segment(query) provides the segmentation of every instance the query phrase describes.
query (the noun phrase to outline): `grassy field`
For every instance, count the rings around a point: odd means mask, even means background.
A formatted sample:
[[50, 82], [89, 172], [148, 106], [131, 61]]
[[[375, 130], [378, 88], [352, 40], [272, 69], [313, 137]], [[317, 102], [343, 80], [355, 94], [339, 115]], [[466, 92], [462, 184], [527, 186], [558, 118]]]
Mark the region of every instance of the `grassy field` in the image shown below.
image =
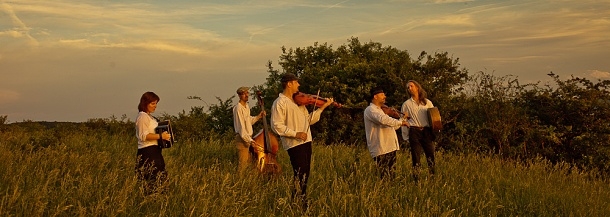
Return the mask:
[[291, 175], [287, 153], [281, 149], [279, 159], [284, 172], [275, 178], [262, 177], [253, 173], [242, 177], [236, 176], [236, 158], [230, 138], [212, 138], [196, 142], [179, 143], [164, 152], [170, 179], [169, 191], [160, 195], [143, 196], [134, 175], [136, 143], [134, 135], [112, 135], [105, 133], [64, 133], [59, 140], [44, 139], [54, 134], [47, 131], [4, 130], [0, 134], [0, 203], [0, 216], [610, 216], [610, 182], [596, 177], [596, 173], [573, 170], [566, 164], [553, 165], [543, 160], [533, 160], [529, 162], [514, 162], [483, 155], [459, 155], [437, 152], [438, 169], [435, 177], [424, 176], [417, 184], [411, 179], [410, 156], [407, 150], [401, 150], [398, 156], [397, 177], [391, 181], [379, 181], [375, 166], [364, 145], [356, 146], [321, 146], [314, 142], [312, 174], [309, 191], [310, 207], [306, 212], [290, 200]]

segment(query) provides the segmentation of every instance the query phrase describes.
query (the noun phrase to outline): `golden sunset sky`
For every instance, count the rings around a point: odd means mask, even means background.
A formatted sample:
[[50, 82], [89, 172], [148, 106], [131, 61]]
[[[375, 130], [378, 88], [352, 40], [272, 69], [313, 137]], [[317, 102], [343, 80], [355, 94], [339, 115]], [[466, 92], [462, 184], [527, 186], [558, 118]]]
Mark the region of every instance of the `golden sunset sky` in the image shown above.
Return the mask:
[[[522, 82], [550, 82], [549, 71], [568, 79], [572, 75], [593, 80], [610, 78], [610, 2], [589, 0], [510, 0], [502, 1], [480, 0], [381, 0], [374, 1], [286, 0], [245, 1], [167, 0], [0, 0], [0, 115], [8, 115], [8, 122], [35, 121], [64, 121], [81, 122], [93, 118], [121, 117], [124, 113], [132, 120], [136, 118], [139, 98], [145, 91], [155, 91], [161, 98], [156, 115], [164, 113], [175, 115], [194, 106], [217, 104], [216, 96], [228, 100], [238, 87], [262, 84], [267, 76], [265, 64], [272, 60], [276, 69], [282, 46], [292, 48], [312, 46], [315, 42], [327, 43], [335, 48], [345, 44], [352, 37], [357, 37], [362, 43], [373, 42], [407, 51], [415, 58], [422, 52], [447, 52], [472, 73], [482, 71], [499, 76], [514, 75]], [[203, 101], [186, 99], [198, 95]]]

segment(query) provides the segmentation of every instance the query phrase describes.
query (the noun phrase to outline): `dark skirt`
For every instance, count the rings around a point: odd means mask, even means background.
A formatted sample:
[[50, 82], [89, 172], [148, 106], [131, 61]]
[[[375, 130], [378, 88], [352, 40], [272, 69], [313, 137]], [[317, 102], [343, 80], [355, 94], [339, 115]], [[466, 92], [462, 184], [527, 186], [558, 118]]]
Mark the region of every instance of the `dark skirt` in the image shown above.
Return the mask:
[[157, 187], [165, 183], [167, 179], [167, 173], [165, 169], [165, 163], [164, 159], [162, 155], [162, 150], [159, 146], [155, 145], [136, 150], [138, 151], [136, 157], [137, 161], [136, 166], [136, 174], [139, 180], [145, 182], [144, 189], [146, 194], [150, 194], [156, 191]]

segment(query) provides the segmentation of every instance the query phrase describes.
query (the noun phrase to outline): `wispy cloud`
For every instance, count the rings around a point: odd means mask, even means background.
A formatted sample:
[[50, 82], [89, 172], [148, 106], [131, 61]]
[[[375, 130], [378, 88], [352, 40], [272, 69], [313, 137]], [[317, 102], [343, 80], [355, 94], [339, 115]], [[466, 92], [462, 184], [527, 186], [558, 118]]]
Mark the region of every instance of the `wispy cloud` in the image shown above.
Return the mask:
[[438, 18], [434, 18], [426, 20], [424, 24], [433, 25], [449, 25], [453, 26], [457, 25], [468, 26], [472, 26], [475, 24], [474, 23], [471, 16], [466, 14], [462, 14], [458, 15], [451, 15]]
[[0, 89], [0, 105], [5, 104], [16, 101], [20, 98], [20, 94], [17, 92], [12, 90]]
[[610, 79], [610, 72], [605, 71], [593, 70], [589, 70], [586, 74], [594, 78], [601, 79]]
[[38, 42], [35, 38], [30, 35], [30, 29], [15, 13], [11, 5], [8, 4], [1, 0], [0, 5], [0, 10], [6, 13], [9, 17], [14, 27], [11, 29], [0, 32], [0, 36], [5, 35], [11, 36], [17, 38], [25, 37], [29, 40], [30, 44], [35, 45], [39, 44], [38, 43]]
[[433, 0], [433, 3], [438, 4], [457, 3], [472, 2], [474, 2], [474, 0]]
[[319, 9], [315, 13], [311, 13], [298, 17], [287, 17], [287, 19], [281, 23], [274, 26], [269, 26], [267, 27], [259, 25], [253, 26], [247, 26], [245, 30], [249, 34], [249, 38], [247, 43], [250, 44], [255, 36], [263, 35], [268, 34], [280, 28], [305, 20], [310, 19], [318, 14], [324, 13], [331, 9], [341, 7], [341, 5], [351, 0], [346, 0], [332, 4], [325, 3], [321, 4], [301, 4], [290, 6], [293, 7], [297, 7], [310, 8]]
[[[185, 21], [192, 17], [205, 17], [215, 13], [200, 9], [209, 15], [194, 15], [192, 13], [200, 13], [189, 8], [163, 11], [163, 9], [146, 4], [107, 4], [93, 5], [81, 3], [61, 2], [35, 2], [27, 1], [13, 3], [14, 7], [6, 3], [0, 4], [2, 10], [9, 14], [16, 28], [8, 29], [0, 32], [0, 36], [26, 37], [39, 44], [46, 47], [59, 46], [67, 46], [83, 49], [108, 48], [117, 48], [140, 49], [181, 53], [193, 55], [205, 53], [205, 51], [219, 47], [224, 44], [229, 44], [233, 43], [230, 38], [225, 38], [203, 28], [199, 28]], [[34, 17], [30, 16], [20, 19], [16, 16], [15, 11], [25, 14], [38, 14]], [[36, 19], [36, 25], [29, 27], [21, 20], [32, 20]], [[31, 36], [31, 32], [36, 35], [45, 36], [37, 40]], [[216, 13], [233, 13], [221, 8]], [[194, 47], [194, 43], [199, 45]]]
[[483, 58], [483, 60], [496, 62], [499, 63], [506, 64], [504, 63], [509, 63], [520, 62], [528, 60], [534, 60], [548, 58], [547, 56], [539, 56], [531, 55], [530, 56], [526, 56], [506, 57], [491, 57]]
[[157, 41], [153, 41], [122, 43], [92, 43], [86, 39], [77, 39], [75, 40], [60, 40], [60, 43], [77, 48], [81, 49], [96, 48], [115, 48], [151, 50], [152, 51], [166, 51], [185, 54], [193, 55], [202, 54], [203, 52], [202, 50], [188, 46], [178, 45], [174, 44], [170, 44], [166, 42]]

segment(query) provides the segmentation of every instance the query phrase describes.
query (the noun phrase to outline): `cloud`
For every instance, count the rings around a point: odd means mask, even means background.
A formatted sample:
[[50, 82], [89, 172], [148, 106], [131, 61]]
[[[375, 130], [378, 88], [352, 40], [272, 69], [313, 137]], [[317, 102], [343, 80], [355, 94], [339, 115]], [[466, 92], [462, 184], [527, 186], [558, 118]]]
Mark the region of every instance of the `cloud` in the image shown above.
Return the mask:
[[24, 36], [23, 32], [14, 30], [8, 30], [0, 32], [0, 36], [9, 36], [15, 38], [19, 38], [24, 37]]
[[[203, 28], [194, 21], [187, 21], [195, 17], [199, 19], [206, 19], [209, 15], [208, 9], [197, 12], [190, 8], [170, 10], [145, 4], [100, 4], [96, 5], [68, 2], [35, 2], [27, 1], [9, 4], [0, 2], [0, 9], [10, 15], [14, 27], [10, 29], [0, 29], [0, 36], [9, 36], [15, 38], [27, 37], [38, 45], [38, 41], [45, 46], [67, 45], [78, 46], [82, 48], [101, 47], [129, 47], [143, 49], [160, 50], [192, 54], [200, 53], [199, 48], [194, 48], [186, 44], [201, 44], [216, 47], [223, 44], [232, 43], [231, 39], [224, 38], [209, 30]], [[30, 27], [25, 24], [34, 20], [36, 24]], [[39, 40], [34, 39], [32, 35], [39, 36]], [[19, 18], [16, 14], [22, 14], [23, 18]]]
[[594, 78], [601, 79], [610, 79], [610, 72], [595, 70], [590, 70], [586, 73], [590, 76]]
[[[321, 14], [332, 14], [326, 11], [336, 8], [346, 8], [341, 4], [343, 4], [351, 0], [345, 0], [340, 2], [332, 4], [328, 4], [325, 2], [321, 4], [317, 3], [296, 2], [296, 4], [292, 2], [284, 3], [279, 4], [281, 5], [273, 6], [279, 8], [267, 8], [271, 10], [276, 10], [283, 11], [295, 8], [303, 8], [304, 13], [301, 15], [294, 14], [292, 17], [280, 19], [281, 23], [273, 24], [269, 24], [265, 23], [264, 25], [246, 25], [243, 30], [248, 33], [249, 37], [247, 43], [250, 44], [255, 36], [257, 37], [261, 36], [268, 35], [277, 30], [287, 27], [292, 27], [297, 26], [304, 25], [314, 19], [324, 16]], [[258, 13], [268, 13], [266, 12], [257, 10]]]
[[440, 4], [455, 3], [459, 3], [474, 2], [474, 0], [434, 0], [432, 1], [436, 4]]
[[473, 26], [474, 24], [471, 16], [466, 14], [462, 14], [460, 15], [454, 15], [446, 16], [438, 18], [430, 19], [426, 21], [426, 24], [433, 25], [460, 25]]
[[483, 58], [483, 60], [496, 62], [499, 63], [514, 63], [516, 62], [531, 61], [546, 58], [548, 58], [548, 56], [544, 56], [528, 55], [530, 56], [526, 56], [508, 57], [501, 57], [493, 58], [491, 57]]
[[[387, 29], [379, 31], [379, 35], [384, 35], [393, 34], [399, 32], [408, 32], [420, 28], [429, 27], [436, 28], [440, 26], [447, 26], [460, 27], [467, 26], [471, 27], [475, 25], [473, 20], [471, 16], [467, 14], [462, 14], [458, 15], [449, 15], [436, 18], [424, 19], [426, 18], [413, 19], [409, 19], [407, 22], [393, 26]], [[478, 32], [469, 30], [458, 33], [448, 33], [451, 34], [464, 34], [461, 36], [467, 36], [478, 35]], [[447, 33], [440, 36], [441, 37], [448, 37]]]
[[10, 30], [0, 32], [0, 36], [5, 35], [7, 35], [11, 36], [15, 38], [19, 38], [24, 37], [28, 39], [30, 44], [33, 45], [38, 45], [38, 41], [30, 35], [30, 29], [16, 14], [11, 6], [12, 5], [7, 4], [4, 2], [0, 2], [0, 11], [4, 11], [9, 17], [11, 21], [11, 23], [15, 26]]
[[102, 43], [102, 44], [90, 42], [88, 39], [76, 39], [72, 40], [60, 40], [60, 43], [74, 47], [82, 49], [97, 48], [121, 48], [141, 50], [162, 51], [166, 51], [185, 54], [194, 55], [202, 54], [202, 51], [199, 49], [184, 45], [175, 44], [159, 41], [129, 42], [131, 43]]
[[20, 98], [20, 94], [18, 92], [10, 90], [4, 90], [0, 89], [0, 105], [5, 104], [16, 101]]

